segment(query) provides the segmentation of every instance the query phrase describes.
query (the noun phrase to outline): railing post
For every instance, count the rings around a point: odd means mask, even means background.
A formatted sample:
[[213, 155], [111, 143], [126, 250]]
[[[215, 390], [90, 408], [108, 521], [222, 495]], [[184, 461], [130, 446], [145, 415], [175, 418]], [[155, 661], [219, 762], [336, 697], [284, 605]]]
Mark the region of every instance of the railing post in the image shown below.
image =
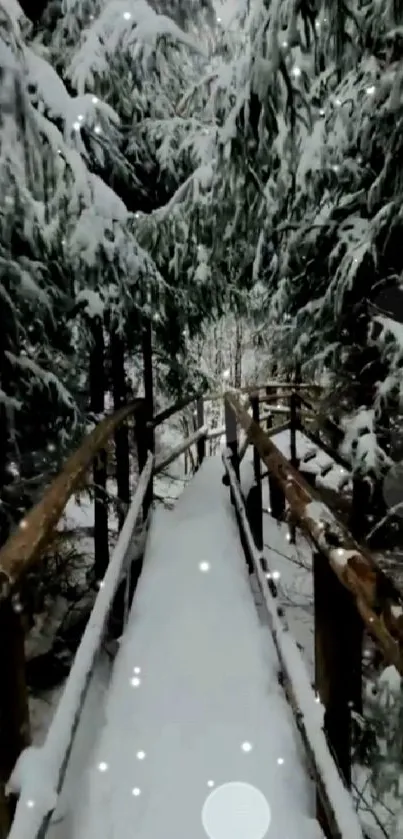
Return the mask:
[[[203, 397], [199, 397], [197, 404], [197, 429], [203, 428], [204, 423], [204, 401]], [[206, 449], [206, 438], [202, 437], [197, 443], [197, 452], [198, 468], [200, 467], [205, 457]]]
[[10, 599], [0, 601], [0, 669], [1, 677], [0, 700], [0, 839], [6, 839], [13, 816], [14, 802], [5, 796], [5, 787], [21, 751], [28, 746], [30, 741], [28, 699], [25, 677], [24, 633], [21, 614], [16, 612]]
[[[144, 432], [144, 440], [145, 444], [144, 461], [141, 466], [141, 470], [147, 461], [148, 452], [155, 453], [155, 435], [153, 423], [154, 411], [153, 378], [152, 349], [152, 323], [150, 318], [147, 318], [143, 328], [142, 342], [143, 358], [143, 374], [145, 401], [144, 404], [144, 419], [145, 423]], [[153, 492], [154, 486], [153, 477], [151, 477], [146, 495], [144, 500], [143, 511], [146, 520], [153, 501]]]
[[[240, 469], [238, 445], [238, 433], [236, 416], [226, 398], [224, 403], [225, 409], [225, 418], [226, 440], [226, 445], [231, 454], [231, 460], [238, 482], [240, 478]], [[234, 504], [233, 494], [231, 490], [231, 502]]]
[[[263, 508], [262, 491], [261, 468], [261, 462], [259, 452], [254, 445], [253, 450], [254, 476], [255, 482], [248, 495], [246, 506], [248, 514], [249, 522], [256, 546], [259, 550], [263, 550]], [[250, 398], [252, 409], [253, 420], [258, 424], [260, 423], [259, 406], [259, 395], [257, 394]]]
[[[351, 786], [351, 715], [353, 709], [360, 710], [361, 700], [361, 688], [362, 622], [351, 595], [340, 583], [325, 556], [315, 552], [313, 559], [315, 628], [315, 685], [325, 710], [324, 726], [329, 745], [347, 786]], [[318, 807], [318, 818], [326, 834], [329, 835], [322, 809], [319, 802]]]
[[[297, 455], [297, 431], [299, 427], [299, 417], [298, 413], [299, 401], [298, 394], [293, 391], [290, 396], [290, 457], [291, 463], [297, 470], [299, 466], [299, 459]], [[295, 524], [290, 524], [290, 540], [291, 544], [295, 544], [296, 540], [296, 529]]]
[[[129, 435], [127, 421], [116, 428], [114, 435], [115, 447], [116, 474], [118, 506], [118, 514], [119, 530], [121, 529], [130, 503], [130, 468], [129, 445]], [[115, 412], [127, 402], [127, 395], [124, 362], [124, 346], [122, 338], [117, 333], [113, 325], [110, 331], [110, 348], [113, 396]]]
[[[278, 483], [273, 476], [269, 472], [268, 476], [270, 511], [273, 517], [279, 520], [283, 519], [285, 508], [285, 497]], [[273, 426], [273, 415], [269, 413], [266, 424], [268, 432]], [[266, 395], [270, 396], [272, 390], [270, 387], [266, 387]]]
[[[108, 508], [107, 503], [107, 456], [106, 449], [102, 449], [94, 459], [93, 468], [94, 496], [94, 574], [96, 579], [103, 579], [109, 563]], [[103, 414], [105, 407], [104, 399], [105, 395], [105, 350], [103, 321], [99, 316], [91, 321], [93, 344], [90, 355], [90, 391], [91, 411], [96, 415]]]

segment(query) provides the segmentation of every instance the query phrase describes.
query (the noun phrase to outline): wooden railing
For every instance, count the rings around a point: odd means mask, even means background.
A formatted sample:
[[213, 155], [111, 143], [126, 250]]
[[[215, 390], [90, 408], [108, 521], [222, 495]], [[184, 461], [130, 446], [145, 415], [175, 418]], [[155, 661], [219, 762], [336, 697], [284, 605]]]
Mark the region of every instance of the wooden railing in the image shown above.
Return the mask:
[[[326, 836], [335, 839], [363, 836], [360, 825], [350, 812], [352, 799], [345, 795], [351, 784], [352, 724], [354, 714], [362, 714], [362, 656], [364, 631], [370, 635], [387, 663], [394, 666], [403, 677], [403, 596], [380, 568], [370, 550], [357, 542], [348, 529], [327, 507], [318, 491], [305, 480], [298, 468], [296, 432], [304, 429], [298, 410], [300, 404], [294, 393], [288, 394], [291, 400], [289, 420], [291, 459], [284, 457], [272, 440], [273, 429], [265, 432], [259, 422], [259, 395], [252, 392], [248, 405], [233, 391], [225, 396], [227, 449], [224, 460], [248, 563], [256, 572], [267, 604], [272, 628], [297, 721], [305, 742], [318, 792], [318, 817]], [[284, 520], [285, 509], [290, 528], [301, 528], [312, 548], [315, 638], [315, 683], [312, 689], [297, 661], [300, 656], [285, 629], [282, 610], [278, 608], [278, 593], [276, 584], [263, 553], [262, 462], [267, 471], [272, 516]], [[240, 486], [240, 467], [239, 428], [246, 434], [247, 442], [253, 446], [255, 482], [247, 514]], [[310, 725], [316, 693], [324, 709], [324, 730], [328, 747], [326, 761], [318, 732]], [[335, 782], [331, 761], [337, 767], [340, 784]], [[346, 826], [346, 812], [350, 813], [350, 827]], [[314, 434], [312, 438], [324, 447]]]
[[[70, 498], [82, 488], [88, 472], [93, 467], [94, 493], [94, 582], [99, 591], [60, 703], [40, 755], [52, 772], [55, 794], [59, 790], [63, 780], [98, 648], [102, 641], [108, 614], [114, 610], [115, 594], [119, 584], [125, 584], [125, 616], [133, 590], [130, 547], [132, 532], [139, 518], [146, 527], [153, 496], [153, 477], [192, 445], [196, 444], [199, 466], [204, 456], [204, 447], [207, 431], [203, 424], [203, 394], [195, 394], [176, 403], [153, 418], [147, 416], [146, 400], [138, 399], [102, 420], [69, 458], [35, 507], [26, 514], [0, 552], [0, 839], [8, 836], [22, 839], [23, 812], [28, 803], [20, 799], [10, 833], [16, 802], [14, 795], [6, 796], [6, 787], [19, 755], [30, 743], [28, 696], [25, 673], [24, 585], [28, 574], [40, 565]], [[170, 454], [155, 461], [155, 428], [193, 403], [197, 405], [196, 414], [201, 426]], [[113, 439], [118, 503], [123, 514], [119, 516], [120, 535], [113, 557], [109, 560], [108, 507], [106, 494], [107, 452]], [[50, 816], [44, 817], [39, 805], [33, 809], [29, 837], [45, 836]], [[134, 459], [137, 464], [134, 478], [138, 488], [130, 505], [130, 467]], [[130, 429], [138, 457], [133, 458], [129, 435]]]

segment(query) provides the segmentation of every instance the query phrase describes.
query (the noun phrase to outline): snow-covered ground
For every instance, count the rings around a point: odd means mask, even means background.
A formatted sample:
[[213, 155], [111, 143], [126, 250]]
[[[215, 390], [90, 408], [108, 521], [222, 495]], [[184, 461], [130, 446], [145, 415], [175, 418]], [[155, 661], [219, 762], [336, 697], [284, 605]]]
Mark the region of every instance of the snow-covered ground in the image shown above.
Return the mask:
[[260, 790], [271, 810], [272, 824], [271, 835], [293, 839], [316, 839], [321, 835], [313, 818], [314, 798], [304, 768], [291, 712], [278, 682], [278, 659], [267, 627], [260, 623], [252, 598], [245, 563], [227, 491], [221, 484], [222, 468], [220, 458], [208, 460], [171, 513], [161, 509], [156, 513], [144, 566], [125, 639], [116, 662], [105, 709], [105, 724], [81, 785], [81, 794], [75, 802], [73, 837], [91, 839], [135, 837], [149, 839], [168, 834], [178, 839], [206, 837], [202, 822], [202, 809], [210, 793], [224, 784], [241, 781]]

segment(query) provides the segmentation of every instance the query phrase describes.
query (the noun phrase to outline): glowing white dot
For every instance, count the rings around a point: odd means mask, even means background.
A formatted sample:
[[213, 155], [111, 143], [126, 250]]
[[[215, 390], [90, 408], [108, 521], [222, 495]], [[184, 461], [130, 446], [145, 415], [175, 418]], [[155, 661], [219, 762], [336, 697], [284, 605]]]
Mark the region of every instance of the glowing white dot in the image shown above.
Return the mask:
[[26, 805], [28, 808], [32, 808], [36, 805], [35, 804], [34, 800], [30, 799], [28, 799], [26, 803]]
[[277, 764], [279, 765], [283, 765], [284, 763], [284, 758], [280, 757], [277, 760]]
[[141, 793], [141, 791], [138, 787], [134, 787], [132, 790], [132, 794], [134, 797], [138, 797]]
[[287, 531], [286, 537], [286, 541], [289, 542], [291, 541], [291, 534], [288, 532]]
[[81, 115], [78, 115], [77, 119], [79, 123], [82, 123], [84, 120], [84, 115], [80, 114]]
[[243, 752], [248, 753], [252, 750], [253, 747], [251, 743], [247, 741], [246, 741], [241, 744], [241, 748]]
[[98, 770], [101, 772], [106, 772], [108, 769], [108, 763], [103, 761], [101, 761], [98, 765]]
[[27, 523], [26, 519], [22, 519], [19, 524], [19, 527], [22, 529], [26, 529], [27, 525]]
[[275, 571], [271, 572], [271, 576], [273, 580], [277, 580], [280, 579], [281, 574], [280, 573], [278, 570], [273, 570]]
[[99, 100], [97, 96], [93, 96], [92, 98], [92, 102], [93, 104], [97, 104]]
[[321, 108], [319, 111], [320, 116], [325, 116], [325, 109]]
[[315, 27], [316, 31], [320, 31], [321, 27], [320, 21], [318, 20], [316, 21], [315, 22]]
[[132, 16], [130, 12], [127, 11], [123, 13], [123, 16], [125, 20], [130, 20]]
[[218, 787], [209, 794], [202, 809], [202, 825], [209, 839], [251, 839], [263, 839], [266, 835], [271, 822], [271, 811], [268, 803], [262, 792], [252, 785], [242, 782], [229, 782]]
[[97, 583], [97, 587], [100, 589], [104, 588], [105, 584], [104, 580], [99, 580]]
[[315, 701], [316, 703], [320, 703], [320, 697], [318, 693], [316, 693], [315, 696]]
[[134, 667], [133, 670], [134, 674], [139, 675], [141, 672], [141, 668], [138, 666]]
[[288, 42], [287, 40], [283, 40], [281, 45], [285, 50], [288, 46]]
[[221, 23], [221, 17], [217, 17], [217, 22], [220, 23]]
[[300, 67], [296, 66], [294, 66], [292, 70], [292, 74], [294, 78], [298, 78], [301, 77], [302, 72]]
[[94, 133], [98, 135], [100, 134], [102, 130], [100, 125], [96, 125], [94, 128]]
[[376, 92], [376, 88], [375, 85], [369, 85], [366, 89], [366, 93], [371, 96], [372, 95]]
[[339, 107], [342, 103], [340, 98], [336, 98], [335, 101], [335, 105]]
[[203, 562], [199, 563], [199, 570], [202, 572], [208, 572], [210, 569], [210, 564], [207, 562]]
[[224, 371], [222, 376], [225, 381], [229, 380], [230, 378], [230, 369], [229, 371], [228, 369]]
[[272, 509], [273, 508], [269, 507], [268, 506], [267, 511], [270, 515], [272, 511]]
[[77, 121], [73, 123], [73, 127], [75, 131], [80, 131], [81, 127], [80, 123]]
[[213, 780], [209, 780], [207, 783], [207, 786], [210, 788], [214, 787], [214, 782]]
[[136, 687], [140, 686], [141, 683], [141, 679], [137, 676], [135, 676], [131, 678], [130, 683], [132, 687]]
[[338, 164], [334, 164], [331, 168], [332, 168], [333, 172], [338, 173], [340, 169], [340, 166]]
[[145, 759], [146, 755], [147, 754], [143, 751], [141, 750], [139, 751], [138, 751], [136, 755], [137, 759], [141, 760]]

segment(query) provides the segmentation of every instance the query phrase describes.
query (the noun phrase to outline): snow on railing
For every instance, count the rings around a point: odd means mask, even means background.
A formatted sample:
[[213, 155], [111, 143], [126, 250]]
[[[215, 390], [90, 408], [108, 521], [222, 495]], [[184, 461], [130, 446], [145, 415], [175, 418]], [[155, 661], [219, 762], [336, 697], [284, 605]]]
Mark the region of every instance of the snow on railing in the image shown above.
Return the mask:
[[7, 792], [20, 796], [8, 839], [42, 839], [45, 835], [63, 783], [75, 735], [92, 674], [96, 656], [99, 648], [116, 591], [121, 579], [133, 534], [152, 475], [155, 459], [149, 454], [103, 581], [101, 585], [89, 620], [43, 747], [29, 747], [20, 755], [9, 782]]
[[311, 685], [301, 654], [276, 603], [276, 587], [266, 568], [265, 558], [256, 548], [247, 515], [239, 484], [232, 462], [232, 452], [228, 450], [223, 453], [223, 459], [237, 512], [267, 611], [271, 630], [287, 685], [297, 725], [303, 739], [322, 803], [332, 835], [341, 839], [363, 839], [363, 834], [352, 798], [342, 779], [329, 748], [323, 728], [323, 707]]

